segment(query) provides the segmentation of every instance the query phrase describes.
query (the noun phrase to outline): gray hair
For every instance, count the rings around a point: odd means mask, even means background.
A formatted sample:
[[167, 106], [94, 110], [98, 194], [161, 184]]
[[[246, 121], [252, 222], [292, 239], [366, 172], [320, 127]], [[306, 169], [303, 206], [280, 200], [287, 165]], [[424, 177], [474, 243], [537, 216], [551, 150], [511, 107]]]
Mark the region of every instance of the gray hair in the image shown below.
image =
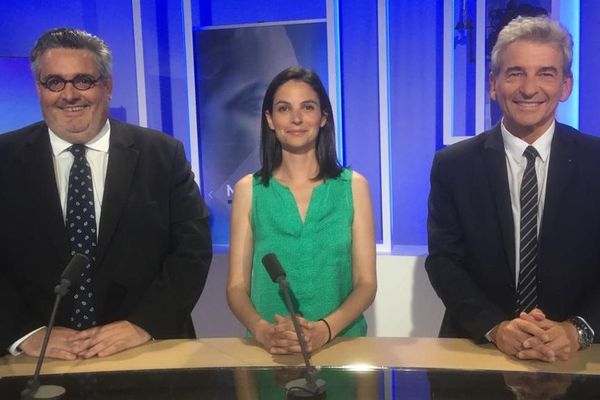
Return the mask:
[[96, 65], [103, 79], [112, 77], [112, 55], [110, 50], [104, 41], [98, 37], [82, 30], [71, 28], [58, 28], [48, 31], [39, 37], [31, 51], [30, 55], [31, 69], [36, 79], [39, 78], [40, 68], [39, 60], [47, 50], [59, 48], [89, 50], [94, 54]]
[[522, 40], [555, 45], [560, 48], [563, 55], [563, 74], [566, 76], [572, 76], [571, 70], [573, 41], [570, 33], [562, 25], [546, 16], [528, 17], [524, 17], [518, 16], [506, 25], [500, 32], [491, 54], [491, 70], [493, 75], [498, 76], [502, 67], [503, 59], [502, 61], [503, 54], [508, 45], [516, 41]]

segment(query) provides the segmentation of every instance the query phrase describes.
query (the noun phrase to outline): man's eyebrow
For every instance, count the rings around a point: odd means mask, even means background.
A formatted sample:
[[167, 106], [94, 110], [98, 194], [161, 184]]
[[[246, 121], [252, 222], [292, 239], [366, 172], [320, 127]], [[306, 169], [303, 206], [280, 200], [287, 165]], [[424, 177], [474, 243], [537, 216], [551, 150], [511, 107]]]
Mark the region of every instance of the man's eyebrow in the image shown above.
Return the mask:
[[[64, 75], [57, 73], [53, 73], [45, 76], [44, 77], [46, 80], [52, 78], [59, 78], [64, 80], [68, 80], [67, 79]], [[93, 79], [97, 79], [93, 74], [87, 73], [78, 73], [74, 75], [71, 79], [74, 79], [78, 77], [88, 77]], [[42, 78], [42, 74], [40, 74], [39, 76], [40, 80]], [[99, 74], [99, 78], [103, 75]]]
[[516, 72], [520, 72], [524, 70], [522, 67], [518, 66], [511, 66], [513, 67], [508, 67], [505, 71], [505, 73]]
[[[57, 78], [64, 79], [64, 77], [59, 74], [49, 74], [43, 77], [46, 79], [46, 80], [52, 78]], [[42, 75], [40, 73], [39, 78], [41, 81]]]

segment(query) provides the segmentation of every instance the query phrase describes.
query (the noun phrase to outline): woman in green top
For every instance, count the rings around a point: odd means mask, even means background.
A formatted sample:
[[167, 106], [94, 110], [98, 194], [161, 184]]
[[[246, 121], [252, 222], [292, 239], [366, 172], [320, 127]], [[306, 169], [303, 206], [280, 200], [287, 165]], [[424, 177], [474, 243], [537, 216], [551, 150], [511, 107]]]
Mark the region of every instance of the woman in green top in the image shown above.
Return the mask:
[[321, 81], [313, 71], [300, 67], [292, 67], [283, 71], [275, 77], [267, 89], [262, 107], [261, 168], [257, 173], [244, 177], [236, 184], [232, 208], [229, 270], [227, 297], [232, 311], [254, 337], [272, 354], [300, 353], [300, 347], [284, 302], [279, 293], [278, 286], [271, 281], [261, 263], [262, 257], [268, 253], [275, 253], [283, 265], [302, 316], [300, 320], [308, 351], [315, 351], [336, 336], [365, 336], [366, 324], [362, 313], [373, 301], [376, 291], [375, 248], [373, 217], [368, 185], [364, 177], [338, 164], [335, 148], [335, 134], [331, 104]]

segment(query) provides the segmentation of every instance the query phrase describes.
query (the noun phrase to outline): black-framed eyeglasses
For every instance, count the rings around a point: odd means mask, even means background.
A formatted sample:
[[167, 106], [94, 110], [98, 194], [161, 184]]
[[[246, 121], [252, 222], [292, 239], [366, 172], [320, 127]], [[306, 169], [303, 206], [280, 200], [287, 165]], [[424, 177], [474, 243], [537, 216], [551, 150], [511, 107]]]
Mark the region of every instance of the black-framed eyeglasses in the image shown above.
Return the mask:
[[83, 91], [88, 90], [94, 87], [102, 79], [102, 75], [95, 79], [91, 76], [87, 75], [78, 75], [70, 80], [66, 80], [58, 76], [52, 76], [48, 78], [44, 81], [38, 80], [39, 84], [45, 88], [53, 92], [59, 92], [65, 89], [67, 83], [71, 83], [77, 90]]

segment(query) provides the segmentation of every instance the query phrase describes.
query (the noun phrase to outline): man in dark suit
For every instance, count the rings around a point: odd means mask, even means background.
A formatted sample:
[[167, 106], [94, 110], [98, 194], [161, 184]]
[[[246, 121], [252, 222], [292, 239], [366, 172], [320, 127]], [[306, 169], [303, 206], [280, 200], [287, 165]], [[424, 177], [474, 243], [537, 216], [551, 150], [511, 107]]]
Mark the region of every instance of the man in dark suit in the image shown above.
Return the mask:
[[572, 41], [569, 33], [557, 23], [545, 17], [523, 18], [519, 17], [507, 25], [500, 34], [492, 53], [491, 96], [503, 110], [502, 122], [492, 130], [437, 152], [432, 166], [428, 224], [429, 250], [426, 266], [432, 285], [446, 306], [440, 337], [468, 337], [478, 342], [492, 341], [503, 352], [521, 359], [566, 360], [576, 351], [599, 339], [595, 334], [600, 327], [600, 141], [554, 121], [558, 102], [567, 100], [572, 88]]
[[62, 270], [75, 253], [85, 253], [90, 260], [78, 283], [61, 303], [47, 351], [47, 356], [66, 359], [109, 355], [141, 344], [151, 339], [196, 337], [190, 314], [203, 289], [212, 255], [207, 209], [200, 195], [181, 143], [162, 133], [108, 119], [109, 103], [112, 91], [111, 52], [102, 40], [80, 30], [62, 28], [47, 32], [39, 38], [30, 55], [44, 121], [0, 136], [0, 328], [0, 350], [39, 355], [41, 342], [54, 300], [53, 288], [59, 281]]

